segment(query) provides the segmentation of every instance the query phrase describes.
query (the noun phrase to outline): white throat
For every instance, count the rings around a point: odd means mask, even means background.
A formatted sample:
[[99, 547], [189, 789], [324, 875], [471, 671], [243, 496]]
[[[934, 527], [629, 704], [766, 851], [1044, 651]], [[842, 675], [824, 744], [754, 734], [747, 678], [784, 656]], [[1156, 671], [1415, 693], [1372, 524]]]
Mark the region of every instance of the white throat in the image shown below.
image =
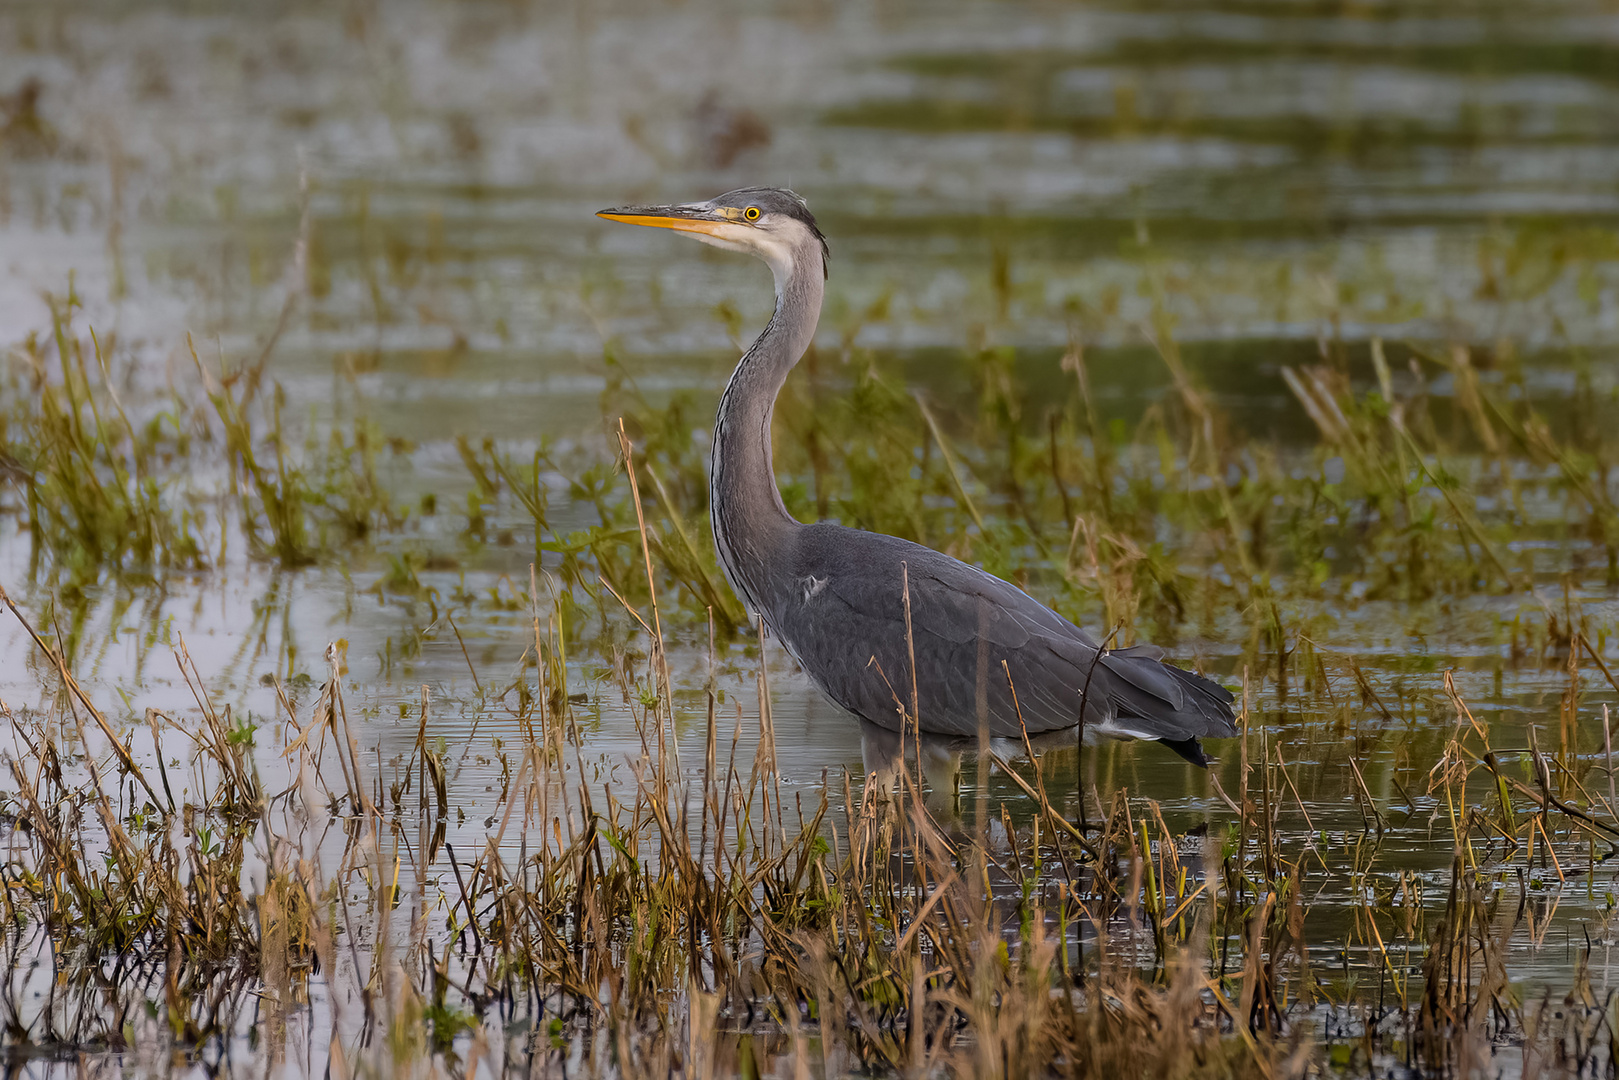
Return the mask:
[[819, 251], [818, 242], [804, 225], [791, 218], [762, 227], [731, 223], [724, 224], [710, 232], [693, 232], [688, 234], [704, 243], [729, 251], [756, 256], [764, 261], [772, 271], [777, 297], [781, 296], [797, 270], [794, 252], [800, 249]]

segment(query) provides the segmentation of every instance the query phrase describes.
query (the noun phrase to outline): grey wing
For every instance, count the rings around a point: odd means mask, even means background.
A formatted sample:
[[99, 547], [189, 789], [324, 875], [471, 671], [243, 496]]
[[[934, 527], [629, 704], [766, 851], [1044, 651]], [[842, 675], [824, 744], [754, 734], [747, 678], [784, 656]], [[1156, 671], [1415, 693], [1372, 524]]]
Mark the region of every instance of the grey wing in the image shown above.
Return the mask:
[[[1159, 662], [1160, 652], [1148, 646], [1099, 653], [1095, 642], [1075, 626], [1009, 583], [927, 548], [890, 537], [822, 524], [805, 528], [798, 547], [791, 581], [773, 597], [767, 621], [815, 682], [836, 702], [867, 720], [892, 729], [915, 700], [923, 731], [973, 736], [983, 723], [993, 737], [1019, 737], [1078, 724], [1082, 702], [1088, 727], [1103, 733], [1181, 743], [1202, 736], [1234, 735], [1229, 693], [1198, 675]], [[908, 584], [911, 630], [908, 643], [904, 610]]]

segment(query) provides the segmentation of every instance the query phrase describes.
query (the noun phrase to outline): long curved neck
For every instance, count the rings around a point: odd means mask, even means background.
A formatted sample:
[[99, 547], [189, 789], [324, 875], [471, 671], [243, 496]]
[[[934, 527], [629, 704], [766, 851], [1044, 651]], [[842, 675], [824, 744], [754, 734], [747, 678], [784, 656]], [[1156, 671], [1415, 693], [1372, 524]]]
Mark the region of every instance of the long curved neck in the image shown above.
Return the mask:
[[787, 377], [810, 344], [818, 321], [825, 287], [818, 255], [812, 268], [803, 264], [776, 268], [776, 307], [768, 325], [742, 358], [726, 386], [717, 414], [711, 453], [710, 494], [713, 531], [719, 558], [731, 583], [750, 610], [759, 612], [768, 605], [769, 562], [801, 525], [786, 510], [777, 487], [772, 465], [771, 422], [775, 400]]

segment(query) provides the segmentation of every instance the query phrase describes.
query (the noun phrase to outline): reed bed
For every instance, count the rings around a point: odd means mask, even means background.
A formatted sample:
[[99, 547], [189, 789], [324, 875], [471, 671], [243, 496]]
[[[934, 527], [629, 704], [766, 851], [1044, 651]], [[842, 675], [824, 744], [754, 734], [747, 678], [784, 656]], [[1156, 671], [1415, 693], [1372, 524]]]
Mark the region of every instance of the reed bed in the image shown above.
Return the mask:
[[[864, 151], [835, 130], [1215, 138], [1258, 162], [1208, 171], [1182, 139], [1143, 187], [1072, 214], [851, 212], [831, 232], [860, 237], [867, 272], [830, 306], [777, 411], [777, 470], [801, 515], [921, 540], [1009, 578], [1120, 646], [1153, 640], [1243, 692], [1242, 732], [1207, 776], [1172, 788], [1148, 750], [1067, 743], [942, 747], [916, 734], [916, 716], [862, 772], [832, 772], [816, 782], [782, 761], [771, 706], [771, 649], [726, 586], [708, 542], [707, 427], [717, 389], [645, 394], [607, 341], [595, 438], [520, 446], [463, 433], [460, 476], [422, 492], [406, 438], [387, 438], [358, 398], [354, 354], [338, 357], [321, 415], [288, 403], [272, 360], [284, 332], [305, 321], [315, 346], [448, 341], [446, 371], [497, 339], [517, 355], [570, 304], [613, 326], [615, 304], [674, 306], [593, 261], [513, 276], [513, 222], [565, 238], [572, 219], [536, 216], [533, 169], [502, 179], [539, 111], [528, 65], [492, 80], [484, 40], [510, 60], [550, 26], [407, 21], [408, 41], [356, 4], [342, 23], [238, 41], [219, 27], [90, 18], [22, 20], [22, 64], [45, 75], [0, 90], [0, 204], [24, 237], [103, 226], [116, 299], [127, 260], [162, 292], [219, 307], [226, 331], [258, 325], [259, 303], [229, 315], [241, 287], [283, 297], [270, 334], [244, 361], [176, 347], [164, 380], [151, 356], [85, 326], [75, 285], [49, 298], [49, 329], [0, 352], [0, 1051], [8, 1072], [360, 1076], [1593, 1077], [1619, 1075], [1619, 1008], [1606, 959], [1618, 941], [1611, 592], [1619, 582], [1612, 397], [1600, 369], [1616, 239], [1601, 217], [1564, 215], [1580, 178], [1537, 189], [1556, 156], [1601, 146], [1612, 125], [1568, 89], [1585, 76], [1612, 81], [1613, 51], [1537, 15], [1536, 42], [1345, 38], [1312, 6], [1266, 12], [1238, 4], [1250, 29], [1303, 14], [1320, 24], [1294, 44], [1130, 31], [1099, 52], [919, 53], [860, 24], [884, 100], [752, 103], [788, 146], [818, 109], [830, 163]], [[255, 631], [297, 583], [329, 571], [407, 623], [370, 684], [336, 642], [311, 658], [284, 640], [269, 674], [276, 713], [242, 706], [240, 672], [202, 669], [161, 616], [163, 594], [254, 569], [273, 581]], [[1390, 63], [1467, 106], [1418, 127], [1374, 106], [1205, 117], [1176, 85], [1226, 85], [1243, 101], [1252, 71], [1237, 63], [1388, 81]], [[278, 183], [235, 177], [215, 145], [173, 125], [204, 97], [199, 117], [247, 116], [255, 168], [304, 146], [346, 147], [312, 221], [307, 177], [291, 256], [279, 287], [263, 276], [287, 230]], [[680, 73], [650, 115], [612, 64], [562, 64], [609, 112], [622, 106], [623, 158], [687, 168], [645, 132], [712, 88], [712, 72]], [[86, 613], [112, 597], [115, 632], [138, 597], [142, 656], [181, 673], [173, 708], [135, 710], [101, 670]], [[861, 311], [838, 306], [897, 267], [917, 237], [960, 249], [932, 266], [977, 284], [951, 312], [922, 277]], [[456, 793], [447, 736], [499, 715], [498, 788], [475, 812]], [[603, 769], [578, 691], [582, 668], [625, 700], [640, 747]], [[1269, 380], [1281, 406], [1240, 414], [1210, 385], [1204, 361], [1223, 347], [1249, 349], [1244, 378]], [[470, 703], [412, 685], [428, 630], [448, 628], [477, 697]], [[860, 348], [865, 323], [962, 326], [965, 342], [931, 356]], [[324, 120], [283, 93], [232, 96], [268, 73], [324, 102], [324, 72], [382, 74]], [[457, 63], [498, 89], [471, 109], [415, 99], [409, 77]], [[1061, 354], [993, 344], [1011, 322], [1066, 318], [1073, 342]], [[358, 696], [398, 708], [414, 727], [409, 752], [387, 761]], [[1315, 357], [1286, 342], [1176, 341], [1175, 318], [1189, 336], [1320, 326]], [[1494, 167], [1528, 155], [1512, 205], [1546, 216], [1482, 216]], [[378, 103], [410, 150], [397, 162], [349, 130]], [[456, 618], [524, 655], [496, 679]], [[115, 124], [67, 82], [126, 89]], [[943, 155], [909, 139], [921, 162], [973, 177], [952, 134]], [[1152, 372], [1140, 407], [1119, 405], [1120, 369]], [[1371, 325], [1457, 340], [1344, 340]], [[782, 39], [842, 54], [797, 15]], [[1550, 98], [1496, 77], [1557, 75]], [[713, 312], [734, 337], [742, 317], [728, 298]]]
[[[1234, 785], [1200, 827], [1175, 832], [1150, 797], [1094, 787], [1054, 799], [1034, 746], [983, 748], [979, 776], [1003, 775], [1025, 796], [1020, 809], [970, 793], [971, 815], [941, 821], [914, 729], [882, 770], [812, 794], [780, 783], [764, 674], [751, 710], [709, 694], [704, 759], [680, 762], [653, 611], [636, 614], [651, 635], [633, 779], [592, 780], [568, 701], [557, 610], [544, 608], [531, 598], [537, 664], [521, 718], [520, 758], [480, 850], [446, 844], [445, 756], [424, 687], [413, 755], [389, 768], [371, 758], [344, 705], [341, 649], [327, 650], [328, 681], [306, 711], [281, 692], [285, 736], [268, 781], [242, 727], [212, 697], [182, 644], [176, 657], [197, 702], [185, 715], [147, 714], [141, 726], [110, 720], [12, 598], [0, 598], [57, 677], [56, 705], [43, 712], [3, 710], [13, 738], [3, 807], [10, 837], [0, 890], [5, 912], [4, 1044], [17, 1055], [219, 1060], [247, 1040], [273, 1068], [292, 1055], [336, 1075], [802, 1075], [1151, 1076], [1484, 1075], [1511, 1063], [1523, 1076], [1604, 1076], [1612, 1063], [1614, 996], [1595, 987], [1587, 948], [1562, 988], [1534, 990], [1513, 979], [1505, 960], [1513, 939], [1546, 932], [1532, 893], [1590, 882], [1619, 847], [1611, 778], [1586, 754], [1499, 751], [1446, 674], [1450, 730], [1409, 815], [1373, 797], [1352, 754], [1363, 827], [1333, 835], [1315, 828], [1278, 734], [1245, 719]], [[1449, 868], [1436, 877], [1389, 866], [1399, 816], [1450, 844]], [[1313, 927], [1312, 899], [1332, 884], [1357, 899], [1339, 941]], [[167, 757], [187, 745], [204, 784], [178, 799]]]
[[[463, 440], [467, 555], [504, 530], [532, 530], [528, 595], [489, 600], [523, 612], [524, 673], [506, 693], [521, 731], [480, 846], [456, 849], [436, 710], [425, 689], [408, 703], [419, 732], [407, 760], [386, 763], [344, 701], [344, 651], [329, 646], [312, 704], [278, 683], [277, 735], [233, 715], [178, 640], [173, 647], [196, 708], [124, 716], [75, 676], [73, 641], [49, 606], [2, 600], [30, 637], [45, 706], [0, 710], [13, 736], [0, 797], [6, 832], [0, 1043], [14, 1059], [113, 1053], [121, 1063], [218, 1062], [244, 1048], [337, 1075], [1136, 1075], [1609, 1075], [1615, 1004], [1585, 947], [1562, 978], [1525, 982], [1510, 967], [1514, 949], [1542, 946], [1560, 894], [1583, 890], [1600, 939], [1614, 910], [1603, 868], [1617, 848], [1610, 731], [1590, 710], [1589, 684], [1619, 691], [1580, 593], [1615, 576], [1616, 529], [1604, 428], [1547, 416], [1509, 355], [1443, 348], [1322, 345], [1320, 362], [1283, 376], [1319, 438], [1294, 451], [1232, 424], [1161, 326], [1150, 336], [1173, 390], [1130, 425], [1103, 416], [1079, 345], [1060, 360], [1073, 395], [1035, 417], [1006, 351], [973, 352], [971, 407], [911, 395], [870, 355], [812, 356], [779, 417], [789, 505], [928, 542], [1009, 576], [1122, 643], [1148, 637], [1211, 656], [1251, 705], [1191, 816], [1074, 766], [1068, 787], [1051, 781], [1074, 747], [974, 746], [959, 778], [930, 775], [915, 720], [874, 773], [783, 784], [761, 639], [723, 584], [707, 545], [700, 417], [690, 398], [655, 404], [615, 377], [602, 410], [623, 418], [603, 444], [518, 458], [505, 446]], [[291, 568], [358, 550], [406, 521], [362, 430], [292, 451], [262, 368], [220, 376], [198, 362], [196, 387], [137, 413], [124, 409], [110, 349], [73, 332], [65, 303], [52, 346], [30, 341], [10, 371], [40, 392], [6, 412], [7, 482], [24, 493], [36, 592], [68, 600], [87, 583], [214, 565], [226, 537], [260, 560]], [[1398, 694], [1325, 645], [1328, 612], [1380, 600], [1412, 608], [1471, 595], [1507, 597], [1521, 607], [1506, 660], [1563, 679], [1562, 704], [1512, 741], [1474, 713], [1450, 672]], [[630, 773], [605, 780], [590, 764], [569, 687], [569, 654], [608, 658], [641, 737]], [[746, 704], [707, 681], [701, 759], [681, 761], [670, 653], [698, 644], [717, 662], [752, 664], [756, 694]], [[1355, 823], [1318, 828], [1321, 742], [1337, 740]], [[203, 493], [188, 486], [194, 439], [226, 452], [220, 484]], [[549, 511], [557, 475], [597, 522], [564, 532]], [[1392, 774], [1361, 734], [1366, 719], [1407, 735]], [[437, 597], [402, 556], [378, 588]], [[1288, 727], [1274, 709], [1288, 701], [1321, 723]], [[1438, 844], [1450, 858], [1414, 869], [1407, 853]]]
[[[1281, 367], [1277, 386], [1309, 421], [1285, 441], [1263, 425], [1245, 428], [1197, 373], [1162, 316], [1145, 334], [1167, 388], [1133, 414], [1098, 396], [1084, 345], [1036, 362], [1009, 349], [978, 348], [957, 361], [969, 383], [955, 396], [911, 390], [893, 361], [853, 346], [811, 352], [777, 404], [776, 462], [788, 508], [803, 519], [825, 518], [926, 543], [1015, 581], [1081, 625], [1103, 626], [1121, 646], [1144, 640], [1199, 653], [1235, 678], [1242, 667], [1280, 677], [1286, 652], [1330, 633], [1338, 616], [1377, 602], [1410, 610], [1469, 597], [1514, 596], [1543, 628], [1567, 617], [1546, 594], [1611, 587], [1619, 578], [1619, 520], [1612, 477], [1619, 450], [1583, 359], [1572, 373], [1581, 390], [1568, 400], [1535, 393], [1525, 361], [1508, 347], [1321, 340], [1315, 362]], [[637, 521], [646, 518], [665, 618], [681, 641], [701, 645], [711, 612], [722, 640], [751, 638], [746, 619], [724, 582], [707, 538], [706, 407], [688, 393], [652, 400], [609, 355], [603, 426], [623, 426], [634, 445], [639, 498], [614, 477], [625, 459], [615, 443], [542, 449], [526, 461], [493, 442], [459, 444], [474, 490], [468, 532], [488, 532], [493, 519], [531, 530], [537, 554], [567, 587], [578, 634], [614, 623], [622, 599], [647, 605]], [[568, 500], [596, 517], [588, 527], [558, 525], [540, 477], [564, 478]], [[1241, 661], [1214, 659], [1215, 642], [1241, 642]]]

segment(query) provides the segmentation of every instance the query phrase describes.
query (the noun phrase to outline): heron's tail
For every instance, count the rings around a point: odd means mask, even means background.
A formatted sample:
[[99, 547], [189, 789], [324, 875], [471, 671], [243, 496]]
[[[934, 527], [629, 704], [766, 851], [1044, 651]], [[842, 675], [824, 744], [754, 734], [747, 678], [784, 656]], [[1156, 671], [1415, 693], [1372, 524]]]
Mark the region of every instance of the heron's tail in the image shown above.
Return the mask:
[[1226, 738], [1238, 734], [1232, 708], [1233, 696], [1227, 689], [1200, 674], [1161, 661], [1162, 652], [1153, 646], [1139, 646], [1105, 653], [1101, 665], [1108, 675], [1100, 700], [1092, 699], [1101, 709], [1097, 733], [1158, 741], [1190, 762], [1205, 767], [1209, 762], [1198, 740], [1203, 737]]
[[1216, 738], [1233, 737], [1238, 734], [1232, 707], [1234, 695], [1225, 688], [1198, 673], [1169, 664], [1163, 664], [1183, 690], [1185, 704], [1183, 712], [1194, 712], [1204, 720], [1206, 728], [1197, 734]]

